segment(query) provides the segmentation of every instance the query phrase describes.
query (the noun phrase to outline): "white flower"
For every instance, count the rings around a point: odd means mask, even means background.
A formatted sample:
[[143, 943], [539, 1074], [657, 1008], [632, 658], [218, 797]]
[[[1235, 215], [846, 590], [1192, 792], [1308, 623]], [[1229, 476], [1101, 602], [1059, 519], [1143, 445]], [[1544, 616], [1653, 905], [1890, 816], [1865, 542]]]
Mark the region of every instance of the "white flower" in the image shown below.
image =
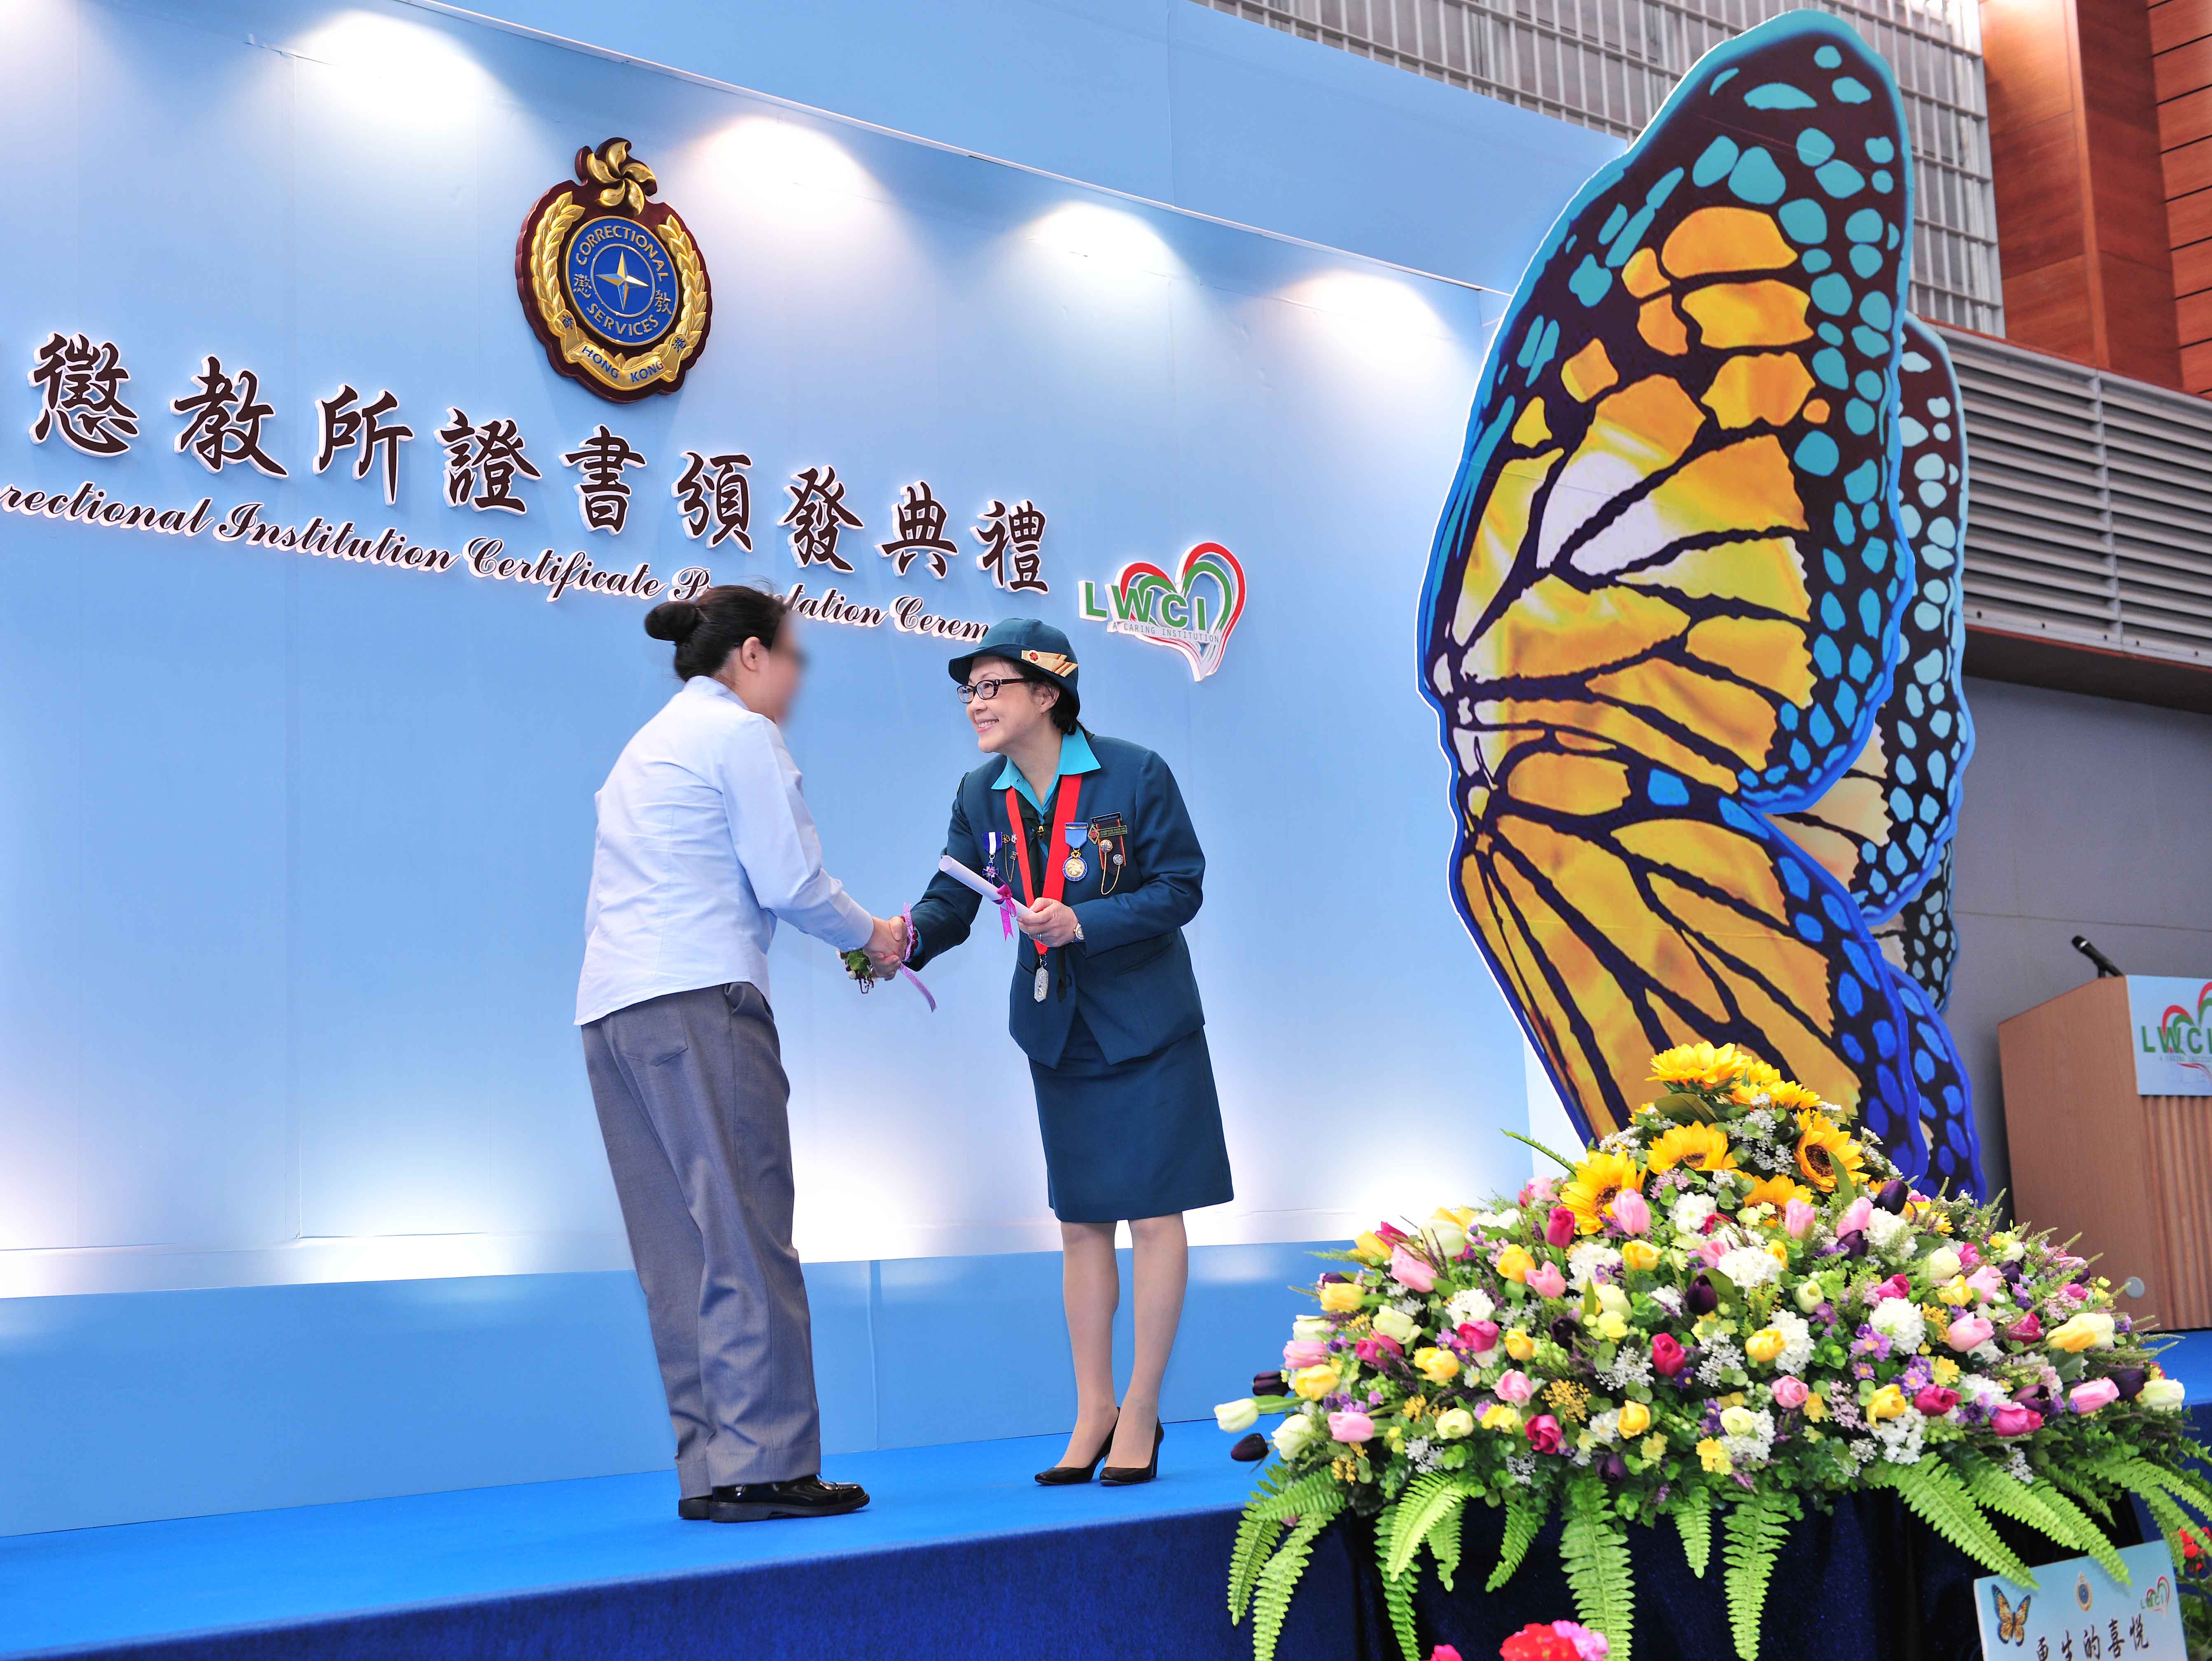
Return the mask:
[[1969, 1373], [1960, 1376], [1955, 1389], [1963, 1401], [1978, 1403], [1985, 1409], [1991, 1409], [2010, 1398], [2006, 1389], [1996, 1381], [1984, 1375]]
[[1773, 1364], [1778, 1372], [1801, 1375], [1811, 1361], [1814, 1343], [1807, 1322], [1790, 1311], [1778, 1309], [1768, 1318], [1768, 1324], [1784, 1334], [1787, 1342], [1784, 1349]]
[[1620, 1414], [1619, 1409], [1608, 1409], [1603, 1412], [1592, 1415], [1589, 1421], [1588, 1433], [1597, 1443], [1608, 1444], [1618, 1439], [1618, 1427]]
[[1373, 1329], [1378, 1335], [1390, 1339], [1402, 1345], [1409, 1344], [1419, 1333], [1420, 1328], [1409, 1316], [1395, 1307], [1388, 1307], [1377, 1311], [1373, 1318]]
[[1617, 1285], [1608, 1282], [1601, 1282], [1593, 1289], [1600, 1311], [1626, 1316], [1631, 1311], [1631, 1301], [1626, 1293]]
[[1904, 1414], [1894, 1419], [1875, 1423], [1871, 1433], [1882, 1446], [1882, 1457], [1893, 1463], [1907, 1464], [1917, 1463], [1921, 1457], [1925, 1417], [1916, 1409], [1908, 1407]]
[[1870, 1244], [1875, 1250], [1887, 1256], [1899, 1256], [1910, 1251], [1914, 1235], [1911, 1225], [1902, 1214], [1875, 1208], [1869, 1218], [1866, 1231]]
[[1794, 1293], [1794, 1299], [1800, 1310], [1810, 1314], [1827, 1298], [1826, 1291], [1817, 1280], [1808, 1279], [1800, 1282]]
[[1683, 1305], [1681, 1292], [1676, 1287], [1662, 1287], [1652, 1290], [1650, 1293], [1653, 1301], [1672, 1316], [1680, 1317]]
[[1713, 1214], [1716, 1208], [1713, 1201], [1703, 1194], [1685, 1194], [1674, 1202], [1670, 1213], [1670, 1220], [1677, 1232], [1691, 1235], [1700, 1234], [1705, 1222]]
[[1454, 1326], [1488, 1320], [1495, 1311], [1494, 1300], [1480, 1287], [1472, 1287], [1456, 1293], [1449, 1302], [1446, 1313]]
[[1720, 1260], [1717, 1268], [1738, 1289], [1748, 1290], [1777, 1278], [1782, 1267], [1775, 1257], [1762, 1246], [1745, 1246], [1728, 1251]]
[[1589, 1241], [1575, 1244], [1568, 1251], [1568, 1276], [1571, 1285], [1578, 1289], [1588, 1287], [1598, 1269], [1616, 1267], [1621, 1261], [1619, 1250], [1601, 1241]]
[[1952, 1247], [1946, 1245], [1938, 1247], [1925, 1261], [1925, 1271], [1933, 1281], [1947, 1281], [1961, 1272], [1963, 1262], [1960, 1253]]
[[1298, 1342], [1325, 1342], [1332, 1336], [1336, 1324], [1325, 1317], [1315, 1316], [1300, 1316], [1293, 1320], [1293, 1339]]
[[1868, 1323], [1876, 1332], [1891, 1339], [1893, 1353], [1911, 1354], [1916, 1351], [1925, 1337], [1925, 1323], [1917, 1307], [1906, 1299], [1885, 1299], [1875, 1306]]
[[2145, 1383], [2137, 1400], [2146, 1408], [2166, 1410], [2176, 1410], [2182, 1407], [2185, 1395], [2185, 1388], [2181, 1381], [2169, 1377], [2153, 1379]]
[[1722, 1415], [1723, 1444], [1729, 1457], [1739, 1467], [1764, 1464], [1771, 1457], [1775, 1425], [1771, 1412], [1737, 1406], [1724, 1409]]
[[2008, 1244], [2002, 1254], [2002, 1261], [2008, 1262], [2019, 1262], [2027, 1255], [2027, 1245], [2017, 1239]]
[[1435, 1243], [1442, 1256], [1446, 1259], [1456, 1257], [1466, 1246], [1467, 1238], [1465, 1232], [1455, 1220], [1440, 1216], [1427, 1224], [1425, 1231]]
[[1237, 1433], [1248, 1430], [1256, 1422], [1259, 1415], [1256, 1401], [1248, 1397], [1217, 1405], [1213, 1410], [1218, 1428], [1225, 1433]]
[[1285, 1419], [1274, 1431], [1272, 1439], [1278, 1454], [1285, 1460], [1293, 1458], [1311, 1442], [1325, 1434], [1316, 1417], [1317, 1409], [1310, 1406]]

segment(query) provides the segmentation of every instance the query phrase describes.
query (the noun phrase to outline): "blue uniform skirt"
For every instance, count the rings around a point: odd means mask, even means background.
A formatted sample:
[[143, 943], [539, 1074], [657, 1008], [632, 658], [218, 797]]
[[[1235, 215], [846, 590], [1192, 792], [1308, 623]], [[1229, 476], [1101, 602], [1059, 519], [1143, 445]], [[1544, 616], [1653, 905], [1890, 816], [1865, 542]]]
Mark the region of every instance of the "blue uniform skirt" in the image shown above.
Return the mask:
[[1170, 1214], [1229, 1202], [1233, 1190], [1210, 1055], [1202, 1028], [1146, 1056], [1116, 1063], [1107, 1061], [1079, 1013], [1076, 1014], [1059, 1065], [1049, 1068], [1031, 1062], [1052, 1208], [1062, 1221], [1101, 1223]]

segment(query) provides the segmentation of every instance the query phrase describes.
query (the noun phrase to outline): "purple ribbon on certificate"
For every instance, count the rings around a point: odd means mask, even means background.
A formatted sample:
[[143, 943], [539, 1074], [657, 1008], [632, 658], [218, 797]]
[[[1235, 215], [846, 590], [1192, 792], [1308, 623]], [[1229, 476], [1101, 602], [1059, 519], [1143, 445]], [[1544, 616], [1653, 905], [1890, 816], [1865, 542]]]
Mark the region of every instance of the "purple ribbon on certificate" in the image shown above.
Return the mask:
[[1002, 938], [1012, 939], [1015, 933], [1015, 905], [1009, 885], [1000, 885], [998, 890], [998, 896], [1002, 928]]
[[[897, 971], [900, 976], [912, 983], [925, 999], [931, 1012], [934, 1013], [937, 1007], [933, 995], [915, 971], [902, 963]], [[909, 954], [915, 947], [915, 937], [911, 919], [911, 904], [902, 913]]]

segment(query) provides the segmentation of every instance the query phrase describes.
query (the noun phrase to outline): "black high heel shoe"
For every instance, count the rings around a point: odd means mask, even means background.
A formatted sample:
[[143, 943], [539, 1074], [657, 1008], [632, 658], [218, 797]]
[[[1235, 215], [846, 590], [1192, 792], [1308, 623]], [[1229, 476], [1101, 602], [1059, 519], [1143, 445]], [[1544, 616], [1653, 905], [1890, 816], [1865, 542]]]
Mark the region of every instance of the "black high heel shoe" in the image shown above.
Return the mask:
[[1118, 1415], [1115, 1424], [1111, 1426], [1091, 1461], [1085, 1465], [1057, 1465], [1036, 1474], [1035, 1479], [1040, 1485], [1054, 1486], [1079, 1484], [1091, 1482], [1097, 1470], [1101, 1461], [1110, 1448], [1118, 1422]]
[[1164, 1440], [1164, 1427], [1156, 1420], [1155, 1439], [1151, 1458], [1147, 1465], [1143, 1467], [1126, 1467], [1107, 1466], [1098, 1474], [1101, 1485], [1115, 1486], [1136, 1485], [1153, 1481], [1157, 1476], [1160, 1448]]

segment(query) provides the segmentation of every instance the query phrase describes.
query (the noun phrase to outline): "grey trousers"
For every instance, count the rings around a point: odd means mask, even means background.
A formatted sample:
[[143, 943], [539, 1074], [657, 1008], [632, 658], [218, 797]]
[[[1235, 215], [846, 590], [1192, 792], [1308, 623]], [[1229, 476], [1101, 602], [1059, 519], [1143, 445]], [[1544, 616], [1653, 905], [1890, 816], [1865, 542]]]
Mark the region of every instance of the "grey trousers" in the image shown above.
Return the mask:
[[787, 1480], [820, 1470], [820, 1439], [806, 1293], [793, 1241], [793, 1181], [787, 1109], [788, 1088], [772, 1012], [758, 989], [744, 983], [667, 995], [620, 1009], [581, 1028], [588, 1075], [648, 1316], [676, 1439], [676, 1462], [683, 1495], [703, 1495], [714, 1486]]

